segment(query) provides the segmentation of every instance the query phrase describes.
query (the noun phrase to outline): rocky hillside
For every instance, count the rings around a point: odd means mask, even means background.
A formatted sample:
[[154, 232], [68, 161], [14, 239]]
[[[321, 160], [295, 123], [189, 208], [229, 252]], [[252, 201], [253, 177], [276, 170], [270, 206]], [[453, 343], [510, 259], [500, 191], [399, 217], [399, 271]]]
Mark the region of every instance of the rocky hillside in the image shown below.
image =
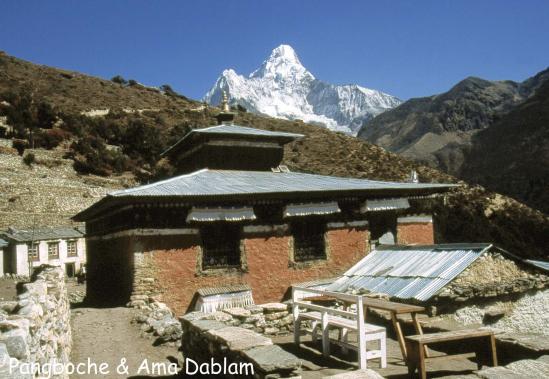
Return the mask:
[[[202, 126], [214, 124], [218, 110], [165, 92], [147, 89], [137, 86], [126, 86], [71, 72], [72, 79], [65, 78], [67, 72], [35, 65], [5, 55], [0, 57], [0, 89], [13, 91], [23, 86], [31, 87], [36, 100], [45, 99], [56, 109], [62, 109], [64, 118], [72, 113], [86, 110], [112, 108], [150, 109], [155, 108], [155, 112], [135, 112], [130, 114], [133, 120], [141, 120], [143, 129], [166, 134], [178, 138], [184, 132], [178, 125]], [[439, 242], [465, 242], [492, 241], [517, 254], [529, 257], [549, 257], [546, 240], [549, 233], [549, 218], [512, 199], [488, 191], [481, 187], [465, 185], [447, 196], [445, 201], [436, 201], [432, 204]], [[407, 180], [411, 169], [418, 170], [421, 181], [456, 182], [455, 178], [436, 170], [418, 164], [358, 139], [301, 122], [267, 118], [247, 113], [238, 113], [236, 122], [243, 125], [266, 129], [304, 133], [307, 137], [286, 147], [285, 162], [291, 169], [326, 174], [388, 180]], [[4, 225], [24, 219], [15, 217], [31, 207], [41, 207], [47, 200], [51, 205], [44, 214], [54, 215], [50, 220], [70, 222], [66, 216], [85, 208], [98, 198], [85, 194], [95, 186], [110, 188], [130, 183], [123, 180], [113, 182], [109, 180], [126, 177], [106, 177], [104, 182], [94, 182], [99, 177], [51, 170], [36, 165], [34, 172], [21, 163], [21, 158], [12, 152], [0, 156], [2, 162], [12, 162], [22, 176], [29, 176], [27, 186], [12, 184], [9, 190], [2, 189], [2, 197], [9, 198], [25, 194], [29, 187], [33, 192], [20, 201], [13, 201], [5, 213]], [[88, 122], [84, 129], [71, 131], [70, 138], [55, 149], [61, 154], [70, 144], [86, 138], [86, 133], [92, 133], [97, 140], [110, 139], [109, 148], [136, 153], [127, 149], [127, 139], [118, 140], [96, 130], [112, 124]], [[51, 192], [51, 196], [33, 196], [41, 185], [67, 179], [74, 185], [75, 199], [88, 199], [67, 207], [62, 206], [63, 193]], [[162, 161], [156, 165], [156, 177], [170, 174], [169, 162]], [[39, 184], [32, 182], [44, 172], [48, 176]], [[109, 115], [94, 117], [94, 119], [109, 119]], [[94, 96], [78, 96], [94, 91]], [[49, 220], [44, 216], [39, 223], [45, 223]]]
[[469, 181], [483, 185], [487, 187], [523, 201], [527, 204], [549, 214], [549, 80], [541, 86], [534, 95], [511, 111], [488, 128], [477, 133], [472, 139], [472, 147], [466, 157], [460, 176]]

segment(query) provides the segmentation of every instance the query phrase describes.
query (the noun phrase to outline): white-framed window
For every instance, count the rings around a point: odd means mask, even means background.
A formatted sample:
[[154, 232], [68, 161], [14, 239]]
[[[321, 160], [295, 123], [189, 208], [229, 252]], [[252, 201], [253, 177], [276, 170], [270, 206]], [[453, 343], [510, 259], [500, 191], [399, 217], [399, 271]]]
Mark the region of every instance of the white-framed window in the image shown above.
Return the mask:
[[67, 241], [67, 256], [74, 257], [78, 255], [77, 246], [77, 241], [75, 240], [71, 240]]
[[50, 259], [54, 259], [59, 258], [59, 242], [49, 242], [48, 245], [48, 258]]

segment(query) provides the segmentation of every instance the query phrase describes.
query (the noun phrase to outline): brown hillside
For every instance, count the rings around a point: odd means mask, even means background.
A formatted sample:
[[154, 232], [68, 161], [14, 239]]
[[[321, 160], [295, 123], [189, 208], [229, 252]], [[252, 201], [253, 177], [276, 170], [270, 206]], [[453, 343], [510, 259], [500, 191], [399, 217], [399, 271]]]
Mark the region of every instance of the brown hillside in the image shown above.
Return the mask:
[[[26, 86], [31, 88], [36, 99], [44, 99], [67, 114], [85, 110], [111, 108], [154, 109], [156, 111], [132, 114], [131, 118], [144, 120], [145, 124], [159, 133], [169, 134], [175, 124], [188, 124], [194, 126], [203, 126], [215, 123], [216, 108], [200, 109], [201, 104], [181, 97], [169, 96], [157, 91], [138, 86], [126, 87], [105, 80], [37, 65], [0, 54], [0, 91], [17, 89]], [[465, 186], [447, 196], [445, 205], [442, 201], [433, 202], [432, 207], [434, 212], [439, 242], [494, 242], [515, 253], [527, 257], [548, 257], [549, 218], [514, 200], [477, 187]], [[325, 174], [387, 180], [406, 180], [411, 169], [417, 169], [422, 181], [457, 182], [455, 178], [430, 168], [424, 167], [363, 141], [303, 123], [272, 119], [241, 112], [235, 121], [242, 125], [266, 129], [304, 133], [307, 137], [287, 147], [285, 163], [294, 170]], [[156, 121], [162, 123], [162, 128], [151, 124]], [[156, 170], [156, 176], [169, 171]], [[88, 176], [79, 176], [83, 184]], [[81, 208], [87, 207], [89, 203], [82, 203]], [[32, 198], [27, 201], [36, 201]]]

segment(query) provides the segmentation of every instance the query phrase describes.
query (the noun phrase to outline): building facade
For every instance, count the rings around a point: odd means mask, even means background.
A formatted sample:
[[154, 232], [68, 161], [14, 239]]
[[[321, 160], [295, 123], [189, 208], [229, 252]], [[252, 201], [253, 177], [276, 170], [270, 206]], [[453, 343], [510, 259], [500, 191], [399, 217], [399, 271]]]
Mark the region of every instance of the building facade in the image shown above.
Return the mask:
[[383, 182], [291, 172], [281, 165], [284, 145], [305, 136], [297, 134], [267, 131], [234, 125], [228, 112], [220, 114], [221, 125], [191, 131], [166, 153], [181, 175], [155, 183], [111, 193], [97, 203], [75, 216], [74, 220], [86, 222], [88, 237], [88, 297], [122, 303], [137, 295], [158, 294], [176, 312], [191, 310], [199, 289], [210, 287], [228, 287], [245, 284], [251, 286], [255, 302], [280, 301], [286, 296], [292, 283], [340, 275], [368, 253], [372, 244], [405, 241], [409, 243], [433, 243], [432, 219], [428, 216], [413, 216], [408, 214], [415, 204], [445, 192], [453, 185], [440, 184]]
[[34, 268], [44, 264], [63, 267], [68, 277], [73, 277], [81, 270], [86, 261], [86, 252], [85, 233], [83, 228], [59, 227], [49, 228], [19, 229], [10, 228], [2, 234], [2, 238], [7, 241], [7, 245], [4, 249], [3, 273], [25, 276], [30, 276]]

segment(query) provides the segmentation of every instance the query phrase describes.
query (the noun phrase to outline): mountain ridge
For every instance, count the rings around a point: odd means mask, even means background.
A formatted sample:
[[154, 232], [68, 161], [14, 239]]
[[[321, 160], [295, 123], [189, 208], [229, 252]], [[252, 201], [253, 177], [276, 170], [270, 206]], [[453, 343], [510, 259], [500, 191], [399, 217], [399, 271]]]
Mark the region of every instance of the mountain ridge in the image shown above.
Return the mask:
[[297, 119], [325, 126], [332, 130], [354, 134], [366, 119], [370, 118], [401, 103], [396, 97], [355, 84], [337, 85], [327, 83], [318, 79], [303, 66], [293, 48], [288, 45], [280, 45], [272, 51], [270, 55], [260, 66], [246, 77], [238, 74], [232, 69], [225, 69], [202, 100], [214, 106], [220, 102], [222, 90], [227, 92], [233, 104], [237, 104], [255, 113], [292, 120]]

